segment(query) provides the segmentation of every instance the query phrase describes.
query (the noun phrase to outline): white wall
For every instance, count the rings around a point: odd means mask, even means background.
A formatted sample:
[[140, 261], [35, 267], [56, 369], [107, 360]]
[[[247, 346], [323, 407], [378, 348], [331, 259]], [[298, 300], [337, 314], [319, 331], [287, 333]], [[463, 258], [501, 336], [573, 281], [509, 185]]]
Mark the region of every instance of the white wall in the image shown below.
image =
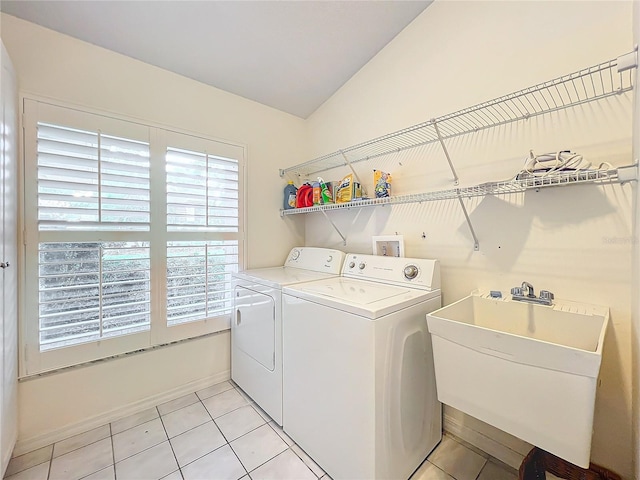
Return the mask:
[[[507, 291], [525, 280], [537, 287], [554, 291], [556, 297], [610, 306], [612, 326], [607, 339], [596, 406], [592, 460], [621, 474], [626, 479], [633, 478], [631, 325], [632, 229], [634, 185], [610, 185], [601, 187], [589, 185], [500, 197], [485, 197], [465, 201], [480, 242], [480, 250], [475, 252], [462, 212], [456, 200], [362, 210], [357, 219], [354, 211], [330, 212], [331, 218], [349, 235], [347, 247], [319, 213], [306, 216], [306, 244], [331, 246], [357, 252], [371, 252], [370, 235], [403, 233], [407, 256], [440, 258], [442, 265], [443, 302], [450, 303], [477, 288]], [[615, 57], [632, 50], [632, 2], [435, 2], [346, 84], [309, 119], [312, 156], [322, 155]], [[568, 148], [583, 154], [596, 165], [606, 160], [616, 165], [631, 164], [631, 93], [591, 104], [451, 140], [447, 144], [463, 185], [510, 178], [520, 169], [530, 148], [540, 153]], [[372, 185], [371, 168], [380, 168], [393, 174], [393, 188], [396, 195], [453, 186], [445, 159], [437, 144], [355, 166], [364, 182]], [[483, 435], [505, 442], [495, 431], [468, 418], [467, 425]], [[344, 172], [328, 172], [324, 180], [339, 179]], [[465, 422], [458, 412], [446, 409], [448, 417]]]
[[[296, 117], [132, 59], [54, 32], [10, 16], [2, 15], [1, 24], [2, 39], [14, 62], [20, 91], [98, 110], [114, 113], [246, 145], [248, 153], [247, 217], [248, 225], [246, 247], [249, 268], [282, 263], [291, 247], [303, 243], [303, 223], [283, 222], [278, 213], [285, 183], [278, 175], [278, 169], [307, 157], [305, 141], [305, 122]], [[81, 421], [103, 421], [105, 412], [116, 415], [119, 408], [134, 408], [141, 401], [162, 392], [229, 376], [229, 336], [225, 334], [186, 343], [187, 347], [176, 346], [128, 358], [23, 382], [19, 385], [20, 411], [19, 451], [56, 438], [56, 432], [70, 432], [78, 428]], [[135, 372], [135, 376], [127, 377], [120, 375], [126, 363], [126, 371]], [[199, 355], [184, 355], [185, 350]]]

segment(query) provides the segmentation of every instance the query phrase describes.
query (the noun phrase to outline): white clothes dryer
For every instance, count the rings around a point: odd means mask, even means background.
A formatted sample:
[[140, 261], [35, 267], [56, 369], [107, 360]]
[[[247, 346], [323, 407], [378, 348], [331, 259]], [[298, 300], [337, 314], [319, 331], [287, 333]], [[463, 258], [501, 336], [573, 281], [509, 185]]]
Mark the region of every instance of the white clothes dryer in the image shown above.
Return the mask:
[[310, 247], [299, 247], [291, 250], [285, 262], [284, 266], [247, 270], [234, 274], [234, 315], [231, 322], [231, 377], [277, 424], [282, 425], [282, 342], [281, 291], [283, 286], [314, 280], [326, 279], [339, 275], [345, 254], [339, 250]]
[[442, 410], [437, 398], [431, 341], [425, 315], [441, 306], [439, 261], [434, 260], [346, 254], [341, 277], [283, 287], [283, 386], [284, 431], [334, 479], [408, 479], [442, 438]]

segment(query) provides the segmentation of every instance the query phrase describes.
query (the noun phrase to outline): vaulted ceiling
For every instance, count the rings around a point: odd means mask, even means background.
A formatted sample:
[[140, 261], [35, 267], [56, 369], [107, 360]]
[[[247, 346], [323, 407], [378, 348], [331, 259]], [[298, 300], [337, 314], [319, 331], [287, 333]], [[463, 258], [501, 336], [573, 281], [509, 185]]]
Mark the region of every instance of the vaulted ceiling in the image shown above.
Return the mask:
[[186, 0], [150, 1], [1, 0], [0, 8], [3, 12], [227, 91], [303, 118], [311, 114], [430, 4], [432, 0], [296, 1], [190, 1]]

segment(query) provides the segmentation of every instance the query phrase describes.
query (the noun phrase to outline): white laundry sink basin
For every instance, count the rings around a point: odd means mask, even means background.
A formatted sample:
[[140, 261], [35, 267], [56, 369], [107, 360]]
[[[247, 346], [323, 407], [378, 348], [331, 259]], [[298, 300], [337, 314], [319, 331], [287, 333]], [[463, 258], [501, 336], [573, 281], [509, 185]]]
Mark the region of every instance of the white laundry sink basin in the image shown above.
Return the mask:
[[432, 336], [437, 386], [439, 400], [586, 469], [589, 463], [595, 396], [604, 340], [609, 318], [608, 308], [559, 300], [550, 306], [514, 301], [510, 299], [495, 299], [483, 294], [474, 294], [427, 315], [428, 327]]

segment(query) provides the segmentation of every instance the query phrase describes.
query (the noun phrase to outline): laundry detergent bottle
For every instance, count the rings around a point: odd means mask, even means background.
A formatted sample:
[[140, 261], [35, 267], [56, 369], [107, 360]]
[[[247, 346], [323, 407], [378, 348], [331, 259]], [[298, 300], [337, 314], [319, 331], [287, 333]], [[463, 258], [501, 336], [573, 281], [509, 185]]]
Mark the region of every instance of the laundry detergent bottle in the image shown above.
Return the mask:
[[284, 210], [296, 208], [296, 201], [297, 189], [294, 185], [293, 181], [289, 181], [287, 185], [285, 186], [284, 191], [284, 202], [283, 206]]

